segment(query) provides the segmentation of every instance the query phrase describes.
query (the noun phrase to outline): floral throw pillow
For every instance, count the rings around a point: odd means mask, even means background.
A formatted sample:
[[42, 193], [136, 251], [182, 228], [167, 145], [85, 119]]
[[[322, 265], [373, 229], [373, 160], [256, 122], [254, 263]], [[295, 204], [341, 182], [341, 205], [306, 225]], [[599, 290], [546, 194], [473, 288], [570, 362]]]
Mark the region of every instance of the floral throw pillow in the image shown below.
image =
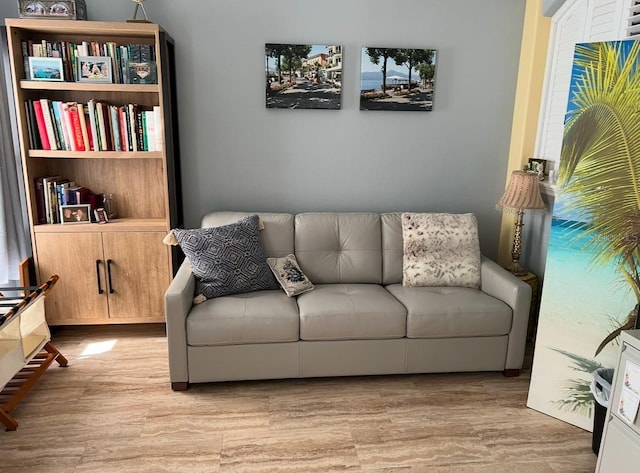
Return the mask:
[[452, 286], [480, 288], [480, 274], [481, 258], [476, 217], [472, 214], [418, 213], [402, 213], [403, 250], [403, 286]]
[[311, 282], [301, 270], [294, 255], [290, 254], [281, 258], [267, 258], [267, 262], [278, 282], [288, 297], [291, 297], [314, 289], [314, 285]]

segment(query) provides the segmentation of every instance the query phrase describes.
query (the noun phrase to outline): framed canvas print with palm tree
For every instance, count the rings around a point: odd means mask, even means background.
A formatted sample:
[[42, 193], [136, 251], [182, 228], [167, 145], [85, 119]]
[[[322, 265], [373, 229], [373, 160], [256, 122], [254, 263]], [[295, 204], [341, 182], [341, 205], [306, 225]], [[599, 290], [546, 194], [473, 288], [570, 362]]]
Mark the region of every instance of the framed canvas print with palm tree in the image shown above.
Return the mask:
[[633, 328], [636, 322], [640, 289], [640, 41], [627, 41], [576, 44], [558, 176], [558, 190], [550, 234], [530, 388], [528, 406], [588, 430], [593, 428], [593, 400], [590, 389], [595, 369], [614, 367], [619, 349], [617, 341], [621, 330]]

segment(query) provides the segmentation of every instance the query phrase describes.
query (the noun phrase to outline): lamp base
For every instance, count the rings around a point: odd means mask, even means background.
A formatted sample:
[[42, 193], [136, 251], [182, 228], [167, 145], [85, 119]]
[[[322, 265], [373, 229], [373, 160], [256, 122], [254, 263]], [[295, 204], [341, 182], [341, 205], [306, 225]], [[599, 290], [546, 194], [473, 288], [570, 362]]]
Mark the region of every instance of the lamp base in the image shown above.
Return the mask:
[[528, 274], [528, 270], [519, 264], [519, 262], [514, 260], [511, 265], [507, 267], [507, 271], [508, 270], [513, 274], [519, 277]]

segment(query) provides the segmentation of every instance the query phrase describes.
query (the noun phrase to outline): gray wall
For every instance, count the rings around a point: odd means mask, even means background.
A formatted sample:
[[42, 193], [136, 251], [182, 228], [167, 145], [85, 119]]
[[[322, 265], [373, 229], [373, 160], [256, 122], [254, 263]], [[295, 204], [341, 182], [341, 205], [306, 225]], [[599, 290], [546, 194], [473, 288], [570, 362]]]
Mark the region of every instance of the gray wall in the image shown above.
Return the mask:
[[548, 17], [552, 17], [559, 8], [564, 4], [566, 0], [543, 0], [542, 5], [542, 14]]
[[[150, 19], [162, 25], [176, 41], [181, 152], [186, 227], [198, 226], [201, 216], [210, 210], [303, 211], [414, 211], [475, 212], [479, 219], [482, 250], [493, 258], [497, 253], [501, 215], [494, 207], [505, 185], [515, 89], [526, 0], [406, 0], [398, 3], [385, 0], [326, 0], [318, 2], [298, 0], [193, 0], [189, 1], [153, 0], [145, 3]], [[264, 46], [265, 42], [343, 44], [343, 110], [266, 110], [264, 94]], [[360, 50], [365, 46], [421, 47], [438, 49], [434, 112], [359, 112]], [[123, 21], [131, 17], [135, 6], [130, 0], [86, 0], [90, 20]], [[15, 2], [1, 2], [0, 11], [6, 17], [17, 17]]]

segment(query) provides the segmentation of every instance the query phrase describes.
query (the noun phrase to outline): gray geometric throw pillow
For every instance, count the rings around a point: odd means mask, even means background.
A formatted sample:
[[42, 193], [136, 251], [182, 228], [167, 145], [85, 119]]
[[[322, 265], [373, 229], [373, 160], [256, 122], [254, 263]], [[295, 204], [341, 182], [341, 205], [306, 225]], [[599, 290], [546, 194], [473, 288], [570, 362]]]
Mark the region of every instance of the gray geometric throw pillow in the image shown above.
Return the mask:
[[267, 263], [259, 230], [259, 219], [256, 214], [245, 218], [235, 223], [218, 227], [194, 229], [173, 229], [172, 232], [178, 241], [182, 250], [189, 260], [192, 271], [196, 278], [196, 296], [202, 294], [208, 299], [226, 295], [280, 288]]

